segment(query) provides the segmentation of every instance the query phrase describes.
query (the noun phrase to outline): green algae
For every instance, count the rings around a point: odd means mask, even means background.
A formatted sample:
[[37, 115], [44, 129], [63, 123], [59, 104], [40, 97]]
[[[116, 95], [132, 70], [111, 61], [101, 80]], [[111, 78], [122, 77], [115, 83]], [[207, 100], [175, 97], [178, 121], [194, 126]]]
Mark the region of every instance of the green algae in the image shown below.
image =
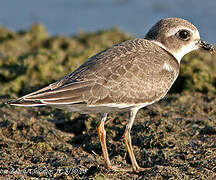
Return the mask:
[[[0, 96], [19, 96], [37, 89], [64, 76], [72, 71], [80, 65], [87, 59], [98, 52], [115, 44], [132, 38], [132, 36], [122, 32], [117, 28], [113, 28], [109, 30], [100, 31], [93, 33], [87, 33], [81, 32], [77, 35], [71, 37], [61, 36], [50, 36], [42, 25], [36, 24], [25, 31], [21, 31], [16, 33], [2, 27], [0, 29], [0, 87], [1, 89]], [[216, 79], [216, 65], [215, 56], [207, 52], [197, 51], [184, 57], [181, 66], [181, 73], [171, 92], [180, 92], [185, 90], [215, 93]]]
[[0, 50], [1, 54], [0, 58], [0, 87], [1, 89], [0, 96], [5, 96], [9, 95], [18, 96], [39, 88], [64, 76], [72, 71], [79, 66], [89, 57], [104, 49], [122, 41], [132, 38], [128, 34], [120, 32], [120, 29], [115, 28], [94, 33], [85, 33], [81, 32], [77, 35], [72, 37], [58, 36], [50, 37], [42, 25], [37, 24], [32, 26], [29, 30], [16, 33], [14, 33], [4, 28], [0, 29], [1, 34], [0, 39]]
[[204, 93], [215, 93], [216, 91], [215, 86], [216, 88], [216, 58], [215, 54], [212, 54], [206, 51], [195, 51], [185, 56], [182, 61], [181, 64], [180, 74], [172, 90], [175, 92], [180, 92], [184, 90], [188, 90], [193, 92], [198, 91]]
[[[181, 63], [181, 72], [179, 77], [171, 90], [173, 93], [158, 103], [139, 111], [131, 133], [133, 147], [137, 160], [141, 167], [146, 167], [145, 171], [138, 174], [123, 172], [112, 172], [104, 168], [101, 147], [97, 135], [97, 128], [98, 116], [94, 115], [84, 117], [75, 113], [70, 113], [49, 107], [36, 108], [23, 108], [4, 105], [0, 106], [0, 134], [1, 168], [9, 169], [14, 168], [47, 168], [52, 173], [46, 174], [21, 174], [27, 178], [60, 178], [83, 179], [87, 178], [102, 179], [168, 179], [172, 178], [179, 179], [215, 179], [216, 152], [215, 147], [215, 121], [216, 115], [215, 104], [216, 100], [215, 96], [209, 97], [209, 93], [215, 93], [216, 78], [216, 65], [215, 56], [205, 51], [195, 51], [184, 57]], [[0, 31], [0, 97], [12, 98], [20, 96], [37, 89], [64, 76], [72, 71], [80, 65], [89, 57], [102, 50], [122, 41], [133, 38], [116, 28], [90, 33], [81, 32], [74, 36], [50, 36], [42, 25], [38, 24], [33, 26], [28, 30], [15, 33], [2, 27]], [[126, 123], [127, 115], [119, 114], [111, 114], [106, 125], [108, 150], [112, 164], [124, 167], [131, 167], [129, 157], [123, 142], [122, 137]], [[74, 174], [65, 177], [58, 171], [51, 171], [56, 168], [61, 168], [68, 166], [86, 170], [84, 174]]]

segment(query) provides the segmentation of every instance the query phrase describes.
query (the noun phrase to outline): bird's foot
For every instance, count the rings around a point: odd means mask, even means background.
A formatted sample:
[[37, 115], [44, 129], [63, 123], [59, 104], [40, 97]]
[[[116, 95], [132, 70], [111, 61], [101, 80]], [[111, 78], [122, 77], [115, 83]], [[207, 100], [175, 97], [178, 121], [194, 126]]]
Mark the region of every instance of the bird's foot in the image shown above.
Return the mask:
[[134, 173], [138, 173], [146, 171], [151, 170], [151, 168], [143, 168], [138, 166], [134, 166], [133, 168], [132, 166], [132, 170]]
[[132, 168], [123, 168], [120, 166], [116, 165], [112, 166], [114, 165], [108, 165], [110, 166], [106, 166], [106, 168], [117, 172], [133, 172]]
[[145, 171], [149, 169], [150, 168], [144, 168], [137, 166], [139, 167], [125, 168], [122, 167], [117, 165], [112, 166], [114, 165], [108, 165], [110, 166], [106, 166], [106, 168], [117, 172], [132, 172], [137, 173]]

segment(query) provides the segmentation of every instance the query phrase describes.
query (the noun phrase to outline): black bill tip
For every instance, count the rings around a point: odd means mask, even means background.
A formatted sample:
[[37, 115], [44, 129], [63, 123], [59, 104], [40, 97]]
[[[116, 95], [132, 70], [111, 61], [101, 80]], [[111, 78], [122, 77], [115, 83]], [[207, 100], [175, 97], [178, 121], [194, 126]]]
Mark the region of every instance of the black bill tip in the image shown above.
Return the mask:
[[215, 52], [214, 46], [210, 44], [209, 44], [203, 40], [199, 40], [198, 44], [200, 48], [205, 49], [203, 50], [207, 50], [211, 52]]

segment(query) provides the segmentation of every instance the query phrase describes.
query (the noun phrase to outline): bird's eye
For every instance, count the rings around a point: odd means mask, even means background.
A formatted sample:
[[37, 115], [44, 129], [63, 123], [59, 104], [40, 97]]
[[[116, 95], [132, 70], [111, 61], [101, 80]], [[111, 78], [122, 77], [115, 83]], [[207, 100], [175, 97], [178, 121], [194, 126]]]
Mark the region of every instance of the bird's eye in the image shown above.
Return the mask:
[[177, 32], [176, 35], [179, 39], [187, 41], [185, 40], [189, 40], [191, 34], [190, 33], [188, 30], [181, 30]]

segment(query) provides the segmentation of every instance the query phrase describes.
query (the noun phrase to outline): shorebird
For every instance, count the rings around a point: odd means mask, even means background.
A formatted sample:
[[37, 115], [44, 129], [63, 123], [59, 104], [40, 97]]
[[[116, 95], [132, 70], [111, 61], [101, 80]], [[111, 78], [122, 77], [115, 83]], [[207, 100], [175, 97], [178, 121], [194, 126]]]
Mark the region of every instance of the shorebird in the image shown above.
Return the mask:
[[180, 62], [184, 55], [194, 50], [201, 48], [210, 51], [214, 51], [213, 46], [201, 40], [197, 28], [192, 24], [186, 20], [179, 18], [167, 18], [159, 21], [148, 31], [144, 38], [135, 39], [126, 41], [113, 46], [89, 58], [87, 61], [74, 71], [56, 82], [51, 84], [44, 88], [15, 100], [8, 102], [9, 104], [19, 106], [45, 106], [43, 105], [55, 106], [72, 112], [89, 113], [100, 113], [101, 117], [98, 132], [106, 167], [116, 169], [111, 164], [108, 154], [106, 143], [106, 132], [104, 126], [109, 112], [130, 112], [129, 120], [124, 133], [123, 138], [130, 157], [133, 171], [136, 172], [143, 170], [136, 161], [132, 146], [130, 132], [138, 110], [159, 100], [165, 96], [179, 74]]

